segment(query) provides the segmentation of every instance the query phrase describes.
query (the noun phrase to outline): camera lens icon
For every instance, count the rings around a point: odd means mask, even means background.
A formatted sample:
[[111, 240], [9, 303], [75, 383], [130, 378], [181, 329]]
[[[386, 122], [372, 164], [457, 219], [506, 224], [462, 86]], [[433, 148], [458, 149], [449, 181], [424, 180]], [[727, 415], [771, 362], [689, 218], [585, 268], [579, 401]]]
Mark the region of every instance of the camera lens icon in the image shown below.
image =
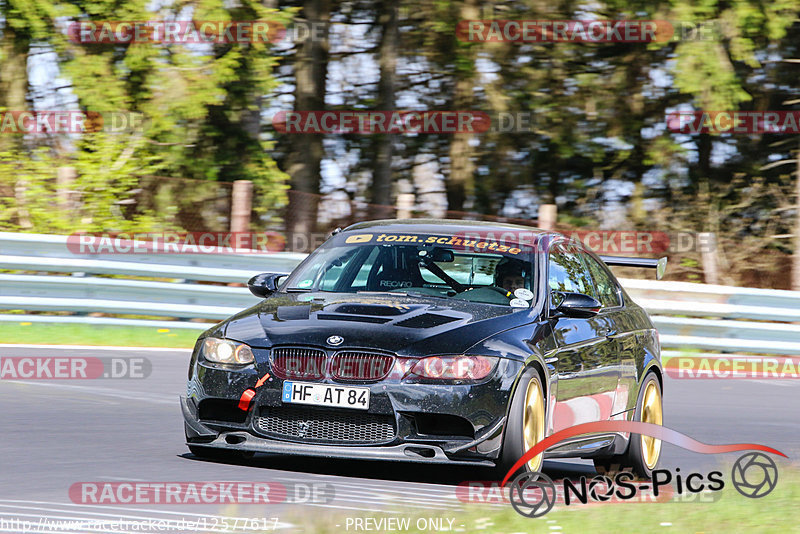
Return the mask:
[[542, 473], [537, 472], [521, 473], [512, 481], [510, 489], [510, 499], [512, 506], [519, 514], [529, 518], [541, 517], [549, 512], [554, 506], [556, 499], [556, 487], [552, 479]]
[[732, 483], [739, 493], [748, 498], [760, 498], [769, 494], [777, 486], [778, 476], [777, 464], [768, 456], [758, 452], [753, 452], [741, 456], [735, 463], [732, 469]]

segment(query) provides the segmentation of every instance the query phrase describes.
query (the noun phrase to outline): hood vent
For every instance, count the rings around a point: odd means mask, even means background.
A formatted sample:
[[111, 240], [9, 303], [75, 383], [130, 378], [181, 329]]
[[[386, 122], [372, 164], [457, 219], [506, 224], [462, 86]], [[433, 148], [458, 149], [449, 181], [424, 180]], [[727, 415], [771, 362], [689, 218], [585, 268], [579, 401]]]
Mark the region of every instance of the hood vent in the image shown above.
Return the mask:
[[310, 305], [301, 305], [297, 306], [279, 306], [276, 311], [277, 311], [277, 320], [305, 320], [309, 319], [310, 309]]
[[436, 314], [428, 313], [423, 313], [396, 323], [397, 326], [412, 328], [432, 328], [458, 320], [458, 318]]
[[333, 312], [345, 314], [372, 316], [381, 316], [385, 317], [401, 315], [408, 312], [408, 310], [403, 310], [396, 307], [381, 305], [355, 304], [343, 304], [330, 309]]
[[383, 324], [390, 321], [391, 319], [383, 317], [360, 316], [339, 314], [321, 313], [317, 313], [316, 317], [320, 320], [345, 321], [360, 322], [378, 324]]

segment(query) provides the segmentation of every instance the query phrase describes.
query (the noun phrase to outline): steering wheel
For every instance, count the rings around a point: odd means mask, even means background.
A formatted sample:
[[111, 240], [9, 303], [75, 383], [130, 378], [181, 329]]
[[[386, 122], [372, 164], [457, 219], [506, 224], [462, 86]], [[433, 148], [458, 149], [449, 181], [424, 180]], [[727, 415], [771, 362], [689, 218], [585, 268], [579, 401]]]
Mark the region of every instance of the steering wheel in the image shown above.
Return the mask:
[[487, 286], [491, 289], [502, 294], [504, 296], [510, 300], [514, 298], [514, 296], [513, 292], [507, 290], [501, 287], [495, 286]]
[[471, 286], [462, 291], [458, 293], [462, 293], [470, 290], [479, 289], [489, 289], [499, 293], [503, 296], [509, 299], [509, 301], [514, 298], [514, 294], [503, 288], [496, 286], [479, 286], [475, 287]]
[[509, 299], [509, 301], [514, 298], [514, 296], [512, 292], [500, 287], [496, 286], [487, 286], [488, 288], [497, 292], [501, 294], [505, 297]]

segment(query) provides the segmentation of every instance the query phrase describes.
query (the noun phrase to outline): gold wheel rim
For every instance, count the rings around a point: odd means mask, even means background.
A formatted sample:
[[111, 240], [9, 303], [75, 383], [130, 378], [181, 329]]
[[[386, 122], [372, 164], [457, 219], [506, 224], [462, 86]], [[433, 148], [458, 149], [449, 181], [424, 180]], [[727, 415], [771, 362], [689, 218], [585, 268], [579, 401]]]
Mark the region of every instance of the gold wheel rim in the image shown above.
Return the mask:
[[[644, 395], [642, 407], [641, 421], [652, 424], [663, 425], [663, 418], [661, 397], [654, 379], [647, 383]], [[660, 456], [661, 444], [661, 440], [655, 438], [650, 436], [641, 435], [641, 444], [643, 455], [643, 459], [648, 469], [654, 469]]]
[[[534, 379], [528, 383], [527, 387], [523, 417], [523, 433], [525, 452], [544, 439], [545, 428], [545, 414], [543, 392], [540, 384], [538, 380]], [[529, 461], [527, 465], [529, 470], [534, 471], [541, 471], [543, 456], [541, 453]]]

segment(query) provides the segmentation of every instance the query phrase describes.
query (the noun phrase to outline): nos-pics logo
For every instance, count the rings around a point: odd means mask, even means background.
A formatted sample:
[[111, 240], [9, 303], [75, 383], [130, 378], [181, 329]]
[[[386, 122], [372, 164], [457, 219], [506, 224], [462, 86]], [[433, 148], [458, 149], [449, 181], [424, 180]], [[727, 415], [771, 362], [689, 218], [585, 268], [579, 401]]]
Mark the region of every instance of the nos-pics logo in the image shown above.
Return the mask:
[[[619, 473], [612, 479], [606, 476], [597, 476], [589, 480], [583, 477], [576, 481], [565, 479], [558, 484], [542, 472], [526, 472], [519, 475], [510, 483], [509, 498], [513, 508], [523, 516], [533, 518], [540, 517], [548, 513], [558, 501], [568, 506], [572, 504], [615, 500], [623, 502], [634, 498], [639, 491], [651, 491], [655, 498], [666, 489], [677, 494], [722, 490], [725, 485], [722, 472], [716, 470], [706, 474], [692, 472], [688, 474], [656, 468], [653, 472], [652, 483], [633, 483], [634, 475], [626, 472]], [[717, 454], [745, 450], [751, 451], [738, 458], [732, 468], [730, 482], [739, 493], [748, 498], [760, 498], [766, 496], [776, 487], [778, 479], [778, 467], [773, 459], [760, 451], [786, 457], [784, 453], [763, 445], [751, 444], [711, 445], [702, 443], [676, 431], [654, 424], [626, 421], [602, 421], [574, 426], [551, 435], [529, 450], [509, 471], [500, 485], [505, 486], [512, 474], [532, 458], [560, 441], [582, 434], [601, 432], [627, 432], [654, 437], [692, 451], [705, 454]]]

